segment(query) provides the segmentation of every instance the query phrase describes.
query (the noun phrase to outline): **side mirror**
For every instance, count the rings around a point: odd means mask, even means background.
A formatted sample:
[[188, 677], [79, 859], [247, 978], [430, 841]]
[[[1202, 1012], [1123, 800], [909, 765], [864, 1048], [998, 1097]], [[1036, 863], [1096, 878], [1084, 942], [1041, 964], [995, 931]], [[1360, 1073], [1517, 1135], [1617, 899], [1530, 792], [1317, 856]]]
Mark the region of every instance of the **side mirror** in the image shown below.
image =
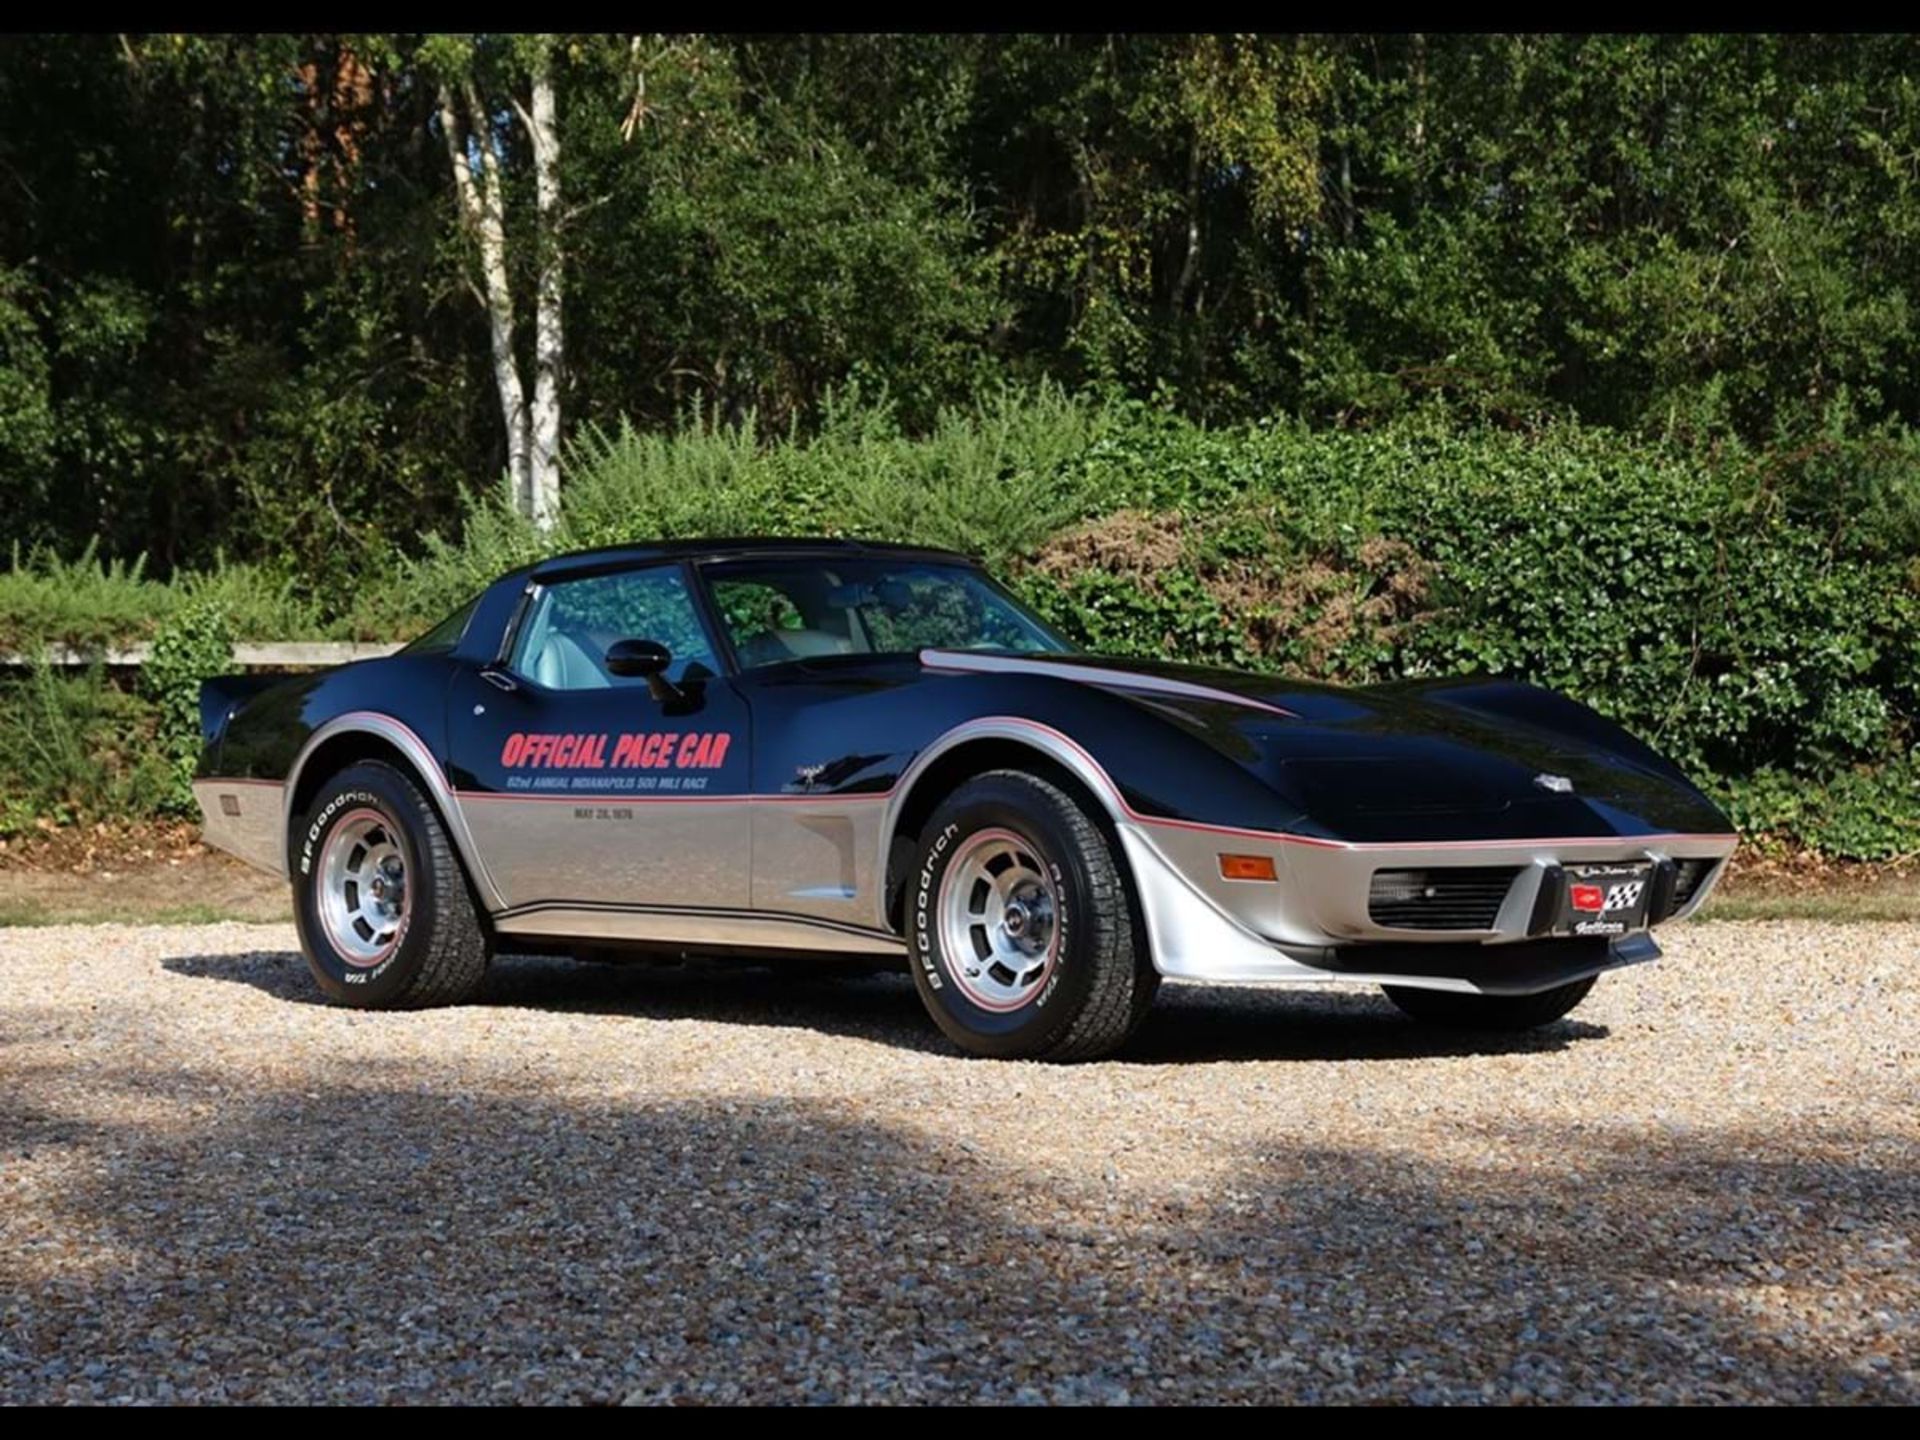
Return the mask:
[[631, 638], [617, 641], [606, 650], [605, 661], [608, 671], [615, 676], [653, 678], [662, 676], [671, 662], [671, 654], [667, 647], [653, 640]]
[[607, 649], [604, 663], [611, 674], [621, 677], [644, 677], [650, 695], [664, 706], [685, 700], [685, 693], [665, 676], [665, 672], [672, 659], [669, 649], [656, 641], [640, 638], [618, 640]]

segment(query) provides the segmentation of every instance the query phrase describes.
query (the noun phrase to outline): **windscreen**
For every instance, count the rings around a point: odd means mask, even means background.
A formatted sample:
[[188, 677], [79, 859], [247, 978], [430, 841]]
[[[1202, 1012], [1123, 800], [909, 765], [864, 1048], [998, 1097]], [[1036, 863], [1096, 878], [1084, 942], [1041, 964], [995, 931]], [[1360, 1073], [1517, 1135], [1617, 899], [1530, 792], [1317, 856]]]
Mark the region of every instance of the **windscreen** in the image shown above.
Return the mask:
[[967, 566], [926, 561], [830, 558], [724, 562], [704, 568], [703, 574], [742, 669], [831, 655], [912, 653], [924, 648], [994, 651], [1035, 654], [1064, 653], [1072, 648], [983, 574]]

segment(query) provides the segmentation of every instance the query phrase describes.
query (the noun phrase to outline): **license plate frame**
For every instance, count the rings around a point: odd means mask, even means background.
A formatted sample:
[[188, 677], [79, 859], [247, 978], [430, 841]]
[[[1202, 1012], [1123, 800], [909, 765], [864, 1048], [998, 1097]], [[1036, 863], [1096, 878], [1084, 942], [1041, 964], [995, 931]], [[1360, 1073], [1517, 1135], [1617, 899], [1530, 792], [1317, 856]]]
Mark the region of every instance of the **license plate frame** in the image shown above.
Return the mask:
[[1615, 938], [1648, 928], [1648, 916], [1655, 869], [1650, 861], [1561, 863], [1560, 887], [1552, 930], [1555, 935], [1585, 938]]

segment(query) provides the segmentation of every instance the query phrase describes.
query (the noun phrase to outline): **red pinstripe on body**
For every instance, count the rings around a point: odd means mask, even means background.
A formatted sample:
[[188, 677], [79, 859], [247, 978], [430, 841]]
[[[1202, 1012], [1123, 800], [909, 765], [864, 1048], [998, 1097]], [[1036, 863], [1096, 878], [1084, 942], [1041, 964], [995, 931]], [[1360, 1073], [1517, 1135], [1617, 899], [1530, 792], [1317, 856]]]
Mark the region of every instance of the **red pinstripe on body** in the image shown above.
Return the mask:
[[576, 803], [586, 802], [635, 804], [792, 803], [806, 804], [827, 801], [839, 803], [885, 800], [895, 792], [890, 788], [883, 792], [791, 794], [663, 795], [644, 792], [583, 792], [571, 793], [457, 790], [453, 792], [461, 801], [534, 801]]

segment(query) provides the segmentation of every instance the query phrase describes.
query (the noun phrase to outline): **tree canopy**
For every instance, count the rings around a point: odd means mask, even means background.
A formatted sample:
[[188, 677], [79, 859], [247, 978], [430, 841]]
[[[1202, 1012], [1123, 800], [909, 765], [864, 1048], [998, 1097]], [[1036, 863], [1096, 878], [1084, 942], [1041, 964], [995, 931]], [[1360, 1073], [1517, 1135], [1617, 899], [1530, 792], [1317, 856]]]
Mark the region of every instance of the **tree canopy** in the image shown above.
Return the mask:
[[354, 556], [449, 526], [508, 463], [487, 325], [450, 176], [437, 91], [450, 66], [464, 67], [495, 130], [512, 276], [528, 314], [547, 243], [565, 255], [567, 424], [658, 426], [690, 411], [806, 430], [836, 390], [887, 395], [910, 428], [999, 385], [1047, 379], [1151, 399], [1210, 422], [1282, 415], [1353, 429], [1428, 406], [1509, 428], [1566, 418], [1690, 444], [1791, 448], [1906, 426], [1917, 405], [1914, 293], [1920, 262], [1920, 43], [1907, 36], [571, 36], [549, 37], [565, 213], [555, 242], [535, 234], [535, 158], [511, 108], [527, 42], [503, 36], [9, 36], [0, 43], [0, 489], [10, 537], [72, 554], [93, 536], [113, 555], [150, 554], [156, 572], [230, 556]]

